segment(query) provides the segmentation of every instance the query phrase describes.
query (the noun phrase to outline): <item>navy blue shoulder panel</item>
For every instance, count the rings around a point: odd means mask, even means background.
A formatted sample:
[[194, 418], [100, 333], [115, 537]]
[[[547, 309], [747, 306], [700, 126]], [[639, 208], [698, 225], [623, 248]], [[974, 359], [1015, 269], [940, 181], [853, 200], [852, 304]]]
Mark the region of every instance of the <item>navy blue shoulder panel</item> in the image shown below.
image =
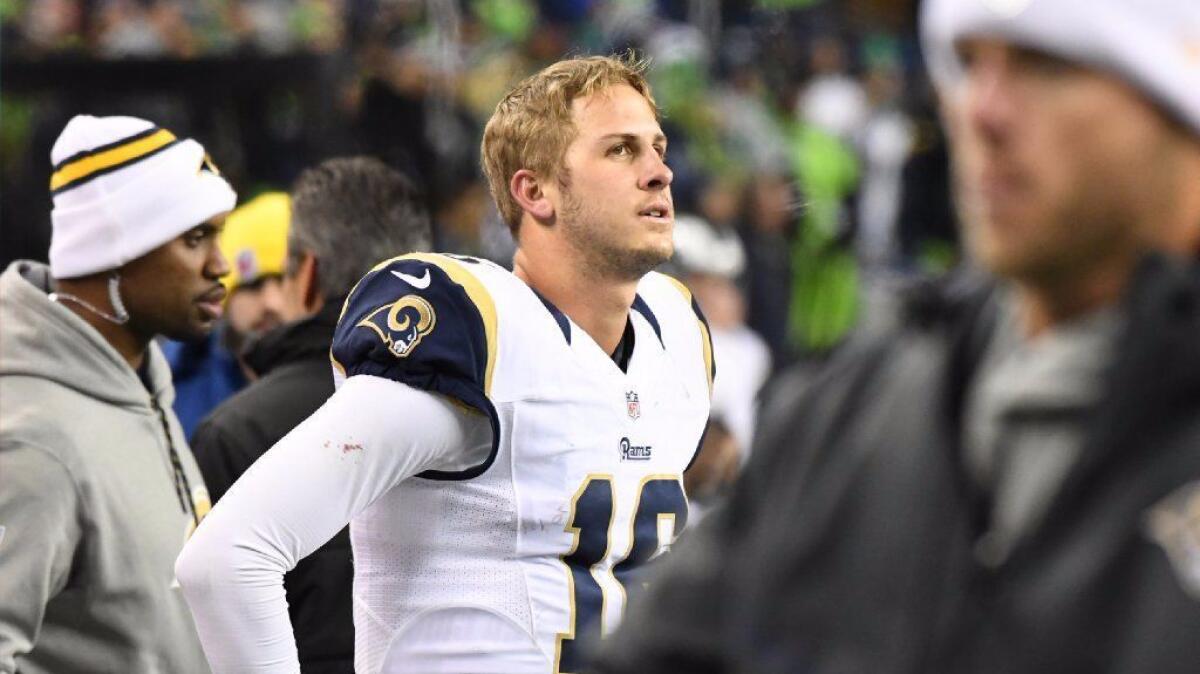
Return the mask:
[[640, 313], [653, 329], [660, 342], [660, 345], [665, 345], [663, 341], [661, 329], [659, 322], [651, 309], [639, 293], [635, 298], [631, 308]]
[[711, 329], [707, 320], [696, 299], [692, 296], [691, 303], [692, 309], [696, 316], [702, 327], [702, 331], [706, 346], [705, 351], [707, 362], [709, 382], [711, 386], [716, 376], [716, 361], [713, 353], [713, 349], [711, 337]]
[[493, 429], [493, 449], [486, 463], [461, 472], [427, 471], [419, 476], [435, 479], [468, 479], [483, 473], [494, 459], [499, 439], [498, 417], [489, 396], [495, 357], [496, 324], [495, 307], [485, 288], [456, 261], [439, 255], [422, 254], [397, 258], [378, 265], [360, 281], [347, 299], [332, 340], [331, 359], [347, 378], [361, 373], [386, 378], [420, 389], [445, 395], [489, 416]]
[[551, 302], [535, 289], [531, 286], [528, 287], [542, 303], [549, 312], [563, 334], [568, 345], [571, 344], [571, 330], [569, 321], [565, 315]]

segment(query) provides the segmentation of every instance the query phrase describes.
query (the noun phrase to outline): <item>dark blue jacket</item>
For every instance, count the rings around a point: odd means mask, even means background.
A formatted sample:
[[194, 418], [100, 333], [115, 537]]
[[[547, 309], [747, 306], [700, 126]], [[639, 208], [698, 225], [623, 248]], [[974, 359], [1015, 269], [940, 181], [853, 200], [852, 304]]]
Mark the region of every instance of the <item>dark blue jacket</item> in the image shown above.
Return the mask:
[[207, 338], [192, 342], [181, 342], [163, 339], [161, 346], [171, 368], [176, 397], [173, 407], [187, 438], [191, 440], [198, 425], [215, 407], [245, 386], [247, 382], [246, 378], [235, 358], [223, 345], [220, 328], [212, 331]]

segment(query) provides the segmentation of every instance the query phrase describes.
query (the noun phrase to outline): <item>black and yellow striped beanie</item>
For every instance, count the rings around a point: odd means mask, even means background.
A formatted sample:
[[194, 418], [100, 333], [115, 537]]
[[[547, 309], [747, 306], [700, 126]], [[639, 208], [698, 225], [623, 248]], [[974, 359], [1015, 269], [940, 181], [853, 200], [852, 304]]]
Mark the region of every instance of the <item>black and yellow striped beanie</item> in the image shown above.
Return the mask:
[[50, 152], [53, 165], [50, 189], [54, 204], [52, 215], [53, 230], [50, 254], [51, 273], [57, 278], [72, 278], [121, 267], [213, 217], [233, 210], [237, 197], [228, 183], [220, 176], [200, 144], [190, 139], [178, 139], [174, 134], [147, 121], [131, 117], [100, 117], [77, 115], [67, 124]]

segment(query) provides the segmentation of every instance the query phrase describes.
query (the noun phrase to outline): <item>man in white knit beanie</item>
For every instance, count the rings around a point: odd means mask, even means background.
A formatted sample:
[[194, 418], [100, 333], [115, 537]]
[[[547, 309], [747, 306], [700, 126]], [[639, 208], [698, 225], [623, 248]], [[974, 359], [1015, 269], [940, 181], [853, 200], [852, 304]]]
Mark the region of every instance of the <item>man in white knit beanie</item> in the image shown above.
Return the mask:
[[1200, 670], [1200, 4], [1197, 0], [924, 0], [921, 36], [948, 132], [958, 211], [975, 271], [914, 294], [899, 326], [880, 335], [864, 335], [838, 354], [822, 377], [780, 387], [768, 403], [753, 458], [727, 508], [681, 544], [605, 652], [596, 674], [730, 673], [1015, 674], [1189, 674]]
[[209, 498], [171, 407], [174, 395], [168, 366], [153, 339], [157, 334], [182, 339], [206, 335], [221, 313], [225, 290], [218, 279], [229, 272], [216, 238], [237, 197], [198, 143], [138, 118], [78, 116], [69, 122], [52, 149], [53, 232], [49, 266], [27, 261], [13, 262], [0, 279], [0, 673], [91, 672], [205, 672], [209, 670], [173, 573], [174, 559], [209, 507]]

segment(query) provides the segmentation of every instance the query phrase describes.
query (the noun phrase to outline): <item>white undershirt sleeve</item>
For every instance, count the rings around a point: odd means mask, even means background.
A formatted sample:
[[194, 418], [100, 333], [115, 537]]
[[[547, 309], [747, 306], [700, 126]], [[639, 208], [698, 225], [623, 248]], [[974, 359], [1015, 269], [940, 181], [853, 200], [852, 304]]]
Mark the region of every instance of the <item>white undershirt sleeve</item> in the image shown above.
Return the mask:
[[488, 419], [439, 396], [384, 378], [361, 375], [350, 377], [321, 408], [264, 454], [229, 490], [205, 518], [179, 556], [175, 570], [196, 623], [201, 642], [214, 673], [299, 673], [299, 664], [283, 587], [283, 574], [341, 530], [355, 516], [403, 480], [429, 469], [454, 470], [491, 449], [492, 431]]

